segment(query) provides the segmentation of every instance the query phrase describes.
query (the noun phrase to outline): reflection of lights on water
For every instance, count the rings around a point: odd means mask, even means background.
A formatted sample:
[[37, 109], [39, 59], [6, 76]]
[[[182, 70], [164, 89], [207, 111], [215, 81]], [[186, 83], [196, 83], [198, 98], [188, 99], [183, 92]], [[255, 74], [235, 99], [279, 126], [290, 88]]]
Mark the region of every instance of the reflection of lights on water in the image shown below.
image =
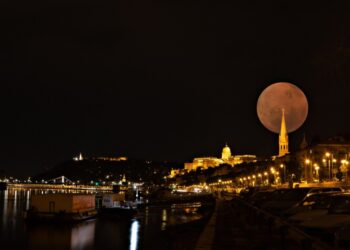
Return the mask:
[[7, 222], [7, 215], [8, 199], [8, 190], [5, 190], [4, 193], [4, 201], [3, 216], [3, 225], [6, 229], [7, 224], [6, 226]]
[[26, 195], [26, 209], [28, 210], [30, 206], [30, 190], [27, 190]]
[[162, 212], [162, 221], [166, 221], [167, 219], [167, 213], [166, 209], [163, 209]]
[[84, 249], [93, 246], [94, 241], [95, 229], [95, 223], [94, 221], [90, 221], [83, 224], [73, 228], [71, 232], [71, 248], [72, 250], [79, 249]]
[[162, 220], [161, 229], [162, 231], [166, 229], [167, 221], [167, 211], [168, 210], [164, 209], [162, 211]]
[[13, 210], [13, 214], [16, 215], [17, 211], [17, 190], [15, 190], [14, 195], [14, 199]]
[[139, 224], [140, 223], [136, 220], [132, 222], [130, 233], [130, 248], [128, 249], [132, 250], [136, 250], [137, 249], [138, 241]]

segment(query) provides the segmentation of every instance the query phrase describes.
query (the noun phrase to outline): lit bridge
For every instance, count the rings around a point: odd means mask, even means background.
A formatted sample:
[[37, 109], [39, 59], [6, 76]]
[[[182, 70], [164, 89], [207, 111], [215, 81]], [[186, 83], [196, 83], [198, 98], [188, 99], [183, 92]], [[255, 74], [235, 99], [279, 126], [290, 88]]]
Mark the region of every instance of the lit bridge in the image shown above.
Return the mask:
[[100, 186], [80, 185], [75, 185], [55, 184], [31, 184], [33, 183], [27, 184], [16, 184], [10, 183], [6, 186], [9, 188], [14, 188], [33, 189], [59, 189], [76, 190], [80, 190], [99, 191], [112, 191], [114, 187], [110, 186]]

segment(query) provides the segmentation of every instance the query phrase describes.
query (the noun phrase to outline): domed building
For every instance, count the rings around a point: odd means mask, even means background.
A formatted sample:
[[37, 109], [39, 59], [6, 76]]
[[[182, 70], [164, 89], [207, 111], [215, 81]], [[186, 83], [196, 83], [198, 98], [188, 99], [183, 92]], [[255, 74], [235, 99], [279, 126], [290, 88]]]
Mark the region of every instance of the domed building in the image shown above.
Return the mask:
[[231, 152], [230, 148], [227, 144], [227, 142], [225, 146], [222, 150], [222, 155], [221, 159], [225, 161], [229, 160], [231, 156]]
[[206, 169], [210, 167], [217, 167], [222, 164], [228, 164], [232, 166], [232, 167], [237, 164], [240, 164], [244, 162], [249, 162], [256, 161], [256, 156], [254, 155], [240, 155], [232, 156], [230, 147], [229, 147], [227, 143], [226, 143], [223, 149], [222, 148], [221, 158], [211, 157], [203, 157], [195, 158], [194, 157], [193, 162], [187, 163], [185, 163], [185, 169], [188, 173], [190, 171], [194, 171], [198, 168]]

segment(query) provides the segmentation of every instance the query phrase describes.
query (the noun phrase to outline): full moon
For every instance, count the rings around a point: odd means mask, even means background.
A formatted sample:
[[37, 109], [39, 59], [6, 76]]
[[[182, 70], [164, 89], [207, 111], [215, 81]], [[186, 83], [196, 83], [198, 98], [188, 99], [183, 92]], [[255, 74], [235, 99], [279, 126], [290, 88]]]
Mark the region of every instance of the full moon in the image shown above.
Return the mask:
[[258, 99], [257, 104], [257, 114], [262, 124], [269, 130], [275, 133], [279, 133], [281, 123], [282, 111], [284, 108], [286, 125], [288, 133], [292, 132], [298, 129], [305, 121], [307, 117], [308, 111], [308, 102], [306, 97], [302, 90], [293, 84], [286, 82], [279, 82], [271, 85], [266, 88], [261, 94]]

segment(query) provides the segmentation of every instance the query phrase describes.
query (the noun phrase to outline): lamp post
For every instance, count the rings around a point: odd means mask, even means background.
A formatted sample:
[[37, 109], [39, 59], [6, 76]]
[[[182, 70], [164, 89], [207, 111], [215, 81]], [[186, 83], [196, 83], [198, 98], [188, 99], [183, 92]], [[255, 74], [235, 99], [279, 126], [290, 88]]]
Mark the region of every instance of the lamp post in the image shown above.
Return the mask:
[[280, 164], [280, 168], [283, 169], [283, 182], [286, 182], [286, 166], [284, 164]]
[[319, 173], [320, 166], [319, 168], [318, 164], [315, 163], [314, 166], [316, 173], [316, 177], [318, 182], [320, 182]]
[[262, 185], [263, 184], [262, 175], [261, 173], [258, 173], [258, 177], [260, 178], [260, 185]]
[[331, 167], [333, 155], [331, 153], [327, 152], [326, 151], [325, 155], [328, 168], [329, 174], [329, 181], [332, 181], [332, 165]]
[[[311, 164], [311, 160], [309, 159], [305, 159], [305, 177], [307, 182], [311, 182], [309, 181], [312, 180], [312, 166], [310, 166]], [[311, 172], [311, 174], [309, 173]], [[311, 171], [310, 170], [311, 168]]]
[[341, 165], [342, 163], [341, 168], [341, 172], [345, 173], [345, 180], [346, 182], [348, 178], [347, 177], [349, 176], [347, 176], [349, 161], [345, 159], [344, 159], [342, 160], [341, 161]]
[[[334, 158], [332, 154], [331, 170], [332, 168], [332, 179], [333, 179], [334, 169], [337, 171], [336, 165], [337, 161], [338, 160]], [[335, 177], [336, 175], [337, 174], [334, 175]], [[335, 169], [334, 167], [335, 165]]]
[[266, 177], [266, 185], [270, 184], [269, 183], [268, 176], [268, 172], [264, 172], [264, 176]]
[[275, 174], [276, 172], [273, 166], [272, 168], [271, 166], [270, 170], [274, 177], [274, 182], [276, 185], [276, 178]]

